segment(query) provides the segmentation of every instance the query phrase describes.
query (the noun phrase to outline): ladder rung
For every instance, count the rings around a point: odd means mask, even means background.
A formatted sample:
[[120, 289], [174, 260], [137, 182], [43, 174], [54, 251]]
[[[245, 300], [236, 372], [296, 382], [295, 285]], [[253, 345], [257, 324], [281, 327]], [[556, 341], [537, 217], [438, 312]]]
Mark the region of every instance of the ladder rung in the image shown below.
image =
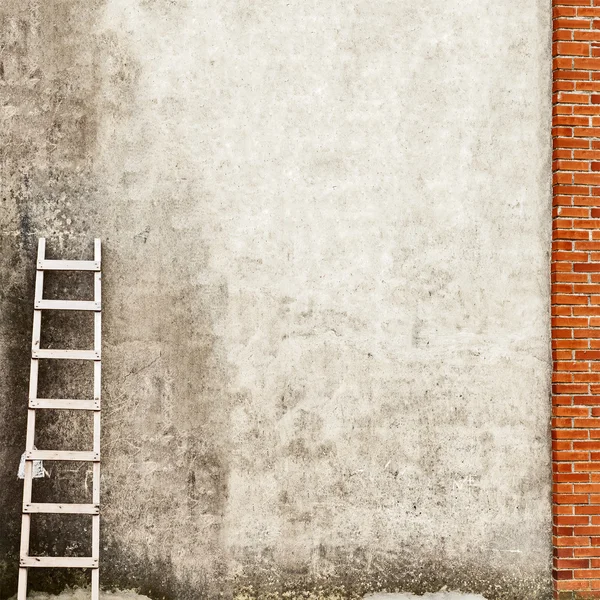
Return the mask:
[[90, 557], [40, 557], [22, 556], [20, 559], [20, 567], [47, 567], [70, 568], [98, 568], [98, 559]]
[[100, 461], [100, 454], [92, 451], [65, 451], [43, 450], [33, 450], [26, 453], [26, 460], [66, 461], [75, 461], [96, 462]]
[[100, 261], [63, 260], [40, 260], [37, 264], [37, 270], [57, 270], [80, 271], [100, 271]]
[[77, 350], [55, 349], [39, 349], [32, 351], [32, 358], [61, 359], [84, 360], [100, 360], [100, 353], [93, 350]]
[[100, 410], [100, 400], [93, 400], [67, 399], [47, 399], [33, 398], [29, 400], [29, 407], [37, 409], [57, 409], [80, 410], [87, 410], [91, 411]]
[[70, 514], [89, 514], [94, 515], [99, 514], [99, 504], [71, 504], [67, 503], [63, 504], [53, 503], [31, 503], [23, 506], [23, 513], [40, 513], [51, 514], [55, 513]]
[[34, 303], [34, 309], [41, 310], [67, 310], [90, 311], [100, 311], [101, 307], [100, 302], [90, 301], [60, 300], [40, 300]]

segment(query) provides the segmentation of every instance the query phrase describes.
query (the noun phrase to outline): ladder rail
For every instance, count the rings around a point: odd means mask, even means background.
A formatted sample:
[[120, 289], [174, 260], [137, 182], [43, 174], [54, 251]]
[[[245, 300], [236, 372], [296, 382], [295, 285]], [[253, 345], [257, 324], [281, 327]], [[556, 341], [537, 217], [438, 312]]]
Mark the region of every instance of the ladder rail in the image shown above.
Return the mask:
[[[95, 513], [92, 517], [92, 557], [99, 565], [100, 529], [100, 515]], [[93, 473], [92, 480], [92, 503], [99, 505], [100, 501], [100, 462], [96, 461], [92, 466]], [[100, 451], [101, 421], [101, 414], [99, 410], [93, 414], [93, 451], [99, 455]], [[101, 311], [94, 312], [94, 349], [99, 357], [101, 354]], [[101, 389], [101, 361], [94, 361], [94, 382], [93, 386], [94, 398], [100, 407]], [[91, 576], [92, 600], [99, 600], [99, 568], [94, 568]], [[94, 274], [94, 300], [100, 307], [101, 303], [101, 273], [98, 269]], [[99, 266], [101, 262], [101, 244], [100, 239], [94, 239], [94, 259]]]
[[[22, 516], [20, 550], [20, 557], [29, 555], [30, 537], [31, 515], [23, 512]], [[25, 461], [23, 493], [23, 507], [31, 503], [32, 497], [33, 465], [32, 461]], [[36, 414], [35, 409], [29, 407], [27, 414], [27, 424], [25, 449], [27, 453], [33, 450], [35, 439], [35, 420]], [[39, 363], [37, 359], [33, 359], [33, 353], [30, 364], [29, 397], [37, 397]], [[21, 562], [19, 567], [18, 590], [18, 600], [26, 600], [28, 572], [26, 567]], [[32, 333], [32, 353], [35, 346], [39, 347], [41, 328], [41, 313], [34, 310], [34, 315]], [[44, 272], [37, 269], [35, 283], [34, 302], [41, 301], [43, 294]], [[38, 242], [37, 260], [39, 264], [45, 257], [45, 238], [40, 238]]]

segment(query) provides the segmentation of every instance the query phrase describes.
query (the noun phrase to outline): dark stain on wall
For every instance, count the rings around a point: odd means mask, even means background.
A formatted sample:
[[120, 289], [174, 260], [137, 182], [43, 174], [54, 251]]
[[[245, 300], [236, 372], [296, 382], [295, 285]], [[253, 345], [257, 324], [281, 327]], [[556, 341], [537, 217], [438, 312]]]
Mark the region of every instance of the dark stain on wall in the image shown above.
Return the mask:
[[[83, 8], [76, 2], [49, 1], [41, 3], [33, 1], [7, 2], [0, 4], [0, 92], [5, 116], [0, 127], [0, 267], [3, 279], [0, 288], [1, 339], [0, 368], [0, 429], [3, 433], [0, 444], [0, 598], [11, 596], [16, 590], [21, 517], [22, 483], [16, 476], [20, 455], [24, 448], [28, 390], [35, 264], [38, 237], [45, 236], [49, 239], [49, 254], [83, 257], [90, 251], [89, 229], [95, 215], [93, 199], [97, 191], [90, 169], [96, 141], [96, 115], [94, 97], [97, 89], [94, 63], [88, 36], [81, 28], [92, 27], [100, 3], [92, 1]], [[31, 551], [52, 554], [75, 554], [85, 542], [85, 527], [75, 519], [61, 520], [35, 515], [32, 520]], [[39, 502], [55, 496], [67, 501], [82, 484], [60, 476], [60, 466], [47, 464], [54, 478], [34, 484], [34, 498]], [[54, 590], [82, 581], [82, 571], [31, 569], [29, 579], [31, 588]], [[45, 415], [47, 428], [36, 440], [39, 445], [53, 444], [52, 431], [59, 436], [67, 431], [72, 440], [61, 440], [66, 444], [80, 436], [81, 428], [64, 415]], [[59, 328], [49, 324], [45, 341], [50, 347]], [[73, 19], [74, 11], [85, 10], [89, 19]], [[70, 341], [77, 345], [80, 336], [74, 334]], [[43, 374], [39, 386], [45, 385]]]
[[492, 566], [488, 556], [480, 556], [462, 560], [446, 557], [436, 549], [430, 549], [431, 554], [437, 555], [435, 559], [427, 558], [425, 549], [421, 555], [409, 548], [403, 553], [377, 553], [362, 547], [351, 551], [323, 545], [314, 551], [318, 556], [316, 564], [324, 570], [321, 575], [315, 573], [312, 565], [304, 571], [294, 568], [273, 570], [266, 561], [263, 565], [256, 562], [254, 557], [247, 556], [248, 564], [242, 576], [236, 578], [234, 586], [236, 596], [248, 600], [288, 598], [294, 600], [307, 597], [312, 600], [345, 599], [358, 599], [368, 594], [383, 592], [402, 592], [420, 595], [445, 590], [458, 590], [464, 593], [482, 594], [487, 600], [548, 600], [552, 597], [551, 580], [543, 573], [530, 573], [524, 570], [510, 573]]

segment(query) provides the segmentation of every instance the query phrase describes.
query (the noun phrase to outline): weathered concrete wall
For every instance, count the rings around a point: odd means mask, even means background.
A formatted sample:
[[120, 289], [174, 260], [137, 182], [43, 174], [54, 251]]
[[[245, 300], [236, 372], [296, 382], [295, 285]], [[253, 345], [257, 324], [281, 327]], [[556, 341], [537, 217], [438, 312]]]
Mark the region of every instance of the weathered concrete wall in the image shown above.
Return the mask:
[[[153, 597], [185, 599], [312, 590], [315, 597], [344, 597], [383, 589], [415, 592], [449, 587], [509, 600], [548, 598], [550, 586], [548, 259], [550, 222], [549, 153], [549, 5], [541, 0], [323, 1], [111, 0], [4, 0], [0, 5], [1, 26], [0, 387], [0, 586], [3, 597], [15, 592], [21, 486], [14, 477], [24, 441], [35, 244], [44, 234], [54, 255], [84, 256], [96, 234], [104, 241], [103, 585], [140, 588]], [[85, 469], [68, 474], [52, 466], [52, 479], [35, 483], [40, 498], [86, 493]], [[50, 420], [48, 437], [79, 444], [89, 429], [80, 423]], [[58, 589], [76, 575], [33, 573], [33, 587]], [[60, 536], [35, 530], [35, 548], [68, 552]]]

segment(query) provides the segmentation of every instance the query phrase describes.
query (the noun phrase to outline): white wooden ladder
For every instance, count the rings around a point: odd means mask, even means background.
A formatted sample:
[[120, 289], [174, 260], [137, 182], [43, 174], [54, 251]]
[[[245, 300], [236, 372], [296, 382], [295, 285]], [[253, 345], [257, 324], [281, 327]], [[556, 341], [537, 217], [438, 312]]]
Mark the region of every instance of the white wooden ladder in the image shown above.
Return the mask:
[[[27, 425], [19, 575], [17, 600], [26, 600], [28, 569], [32, 567], [91, 568], [91, 590], [92, 600], [99, 600], [99, 543], [100, 521], [99, 511], [100, 491], [100, 428], [101, 388], [101, 246], [99, 238], [94, 241], [94, 261], [64, 260], [45, 260], [45, 238], [39, 238], [37, 258], [28, 410]], [[92, 557], [38, 557], [29, 555], [31, 513], [87, 514], [92, 516]], [[32, 503], [33, 460], [64, 461], [83, 461], [93, 463], [92, 504]], [[36, 412], [40, 409], [57, 409], [93, 411], [93, 451], [60, 451], [36, 450], [34, 446]], [[38, 371], [40, 359], [94, 360], [93, 399], [38, 399]], [[43, 310], [73, 310], [94, 312], [94, 350], [80, 350], [40, 349], [41, 318]], [[94, 301], [50, 300], [43, 298], [44, 273], [48, 270], [73, 271], [90, 271], [94, 273]]]

